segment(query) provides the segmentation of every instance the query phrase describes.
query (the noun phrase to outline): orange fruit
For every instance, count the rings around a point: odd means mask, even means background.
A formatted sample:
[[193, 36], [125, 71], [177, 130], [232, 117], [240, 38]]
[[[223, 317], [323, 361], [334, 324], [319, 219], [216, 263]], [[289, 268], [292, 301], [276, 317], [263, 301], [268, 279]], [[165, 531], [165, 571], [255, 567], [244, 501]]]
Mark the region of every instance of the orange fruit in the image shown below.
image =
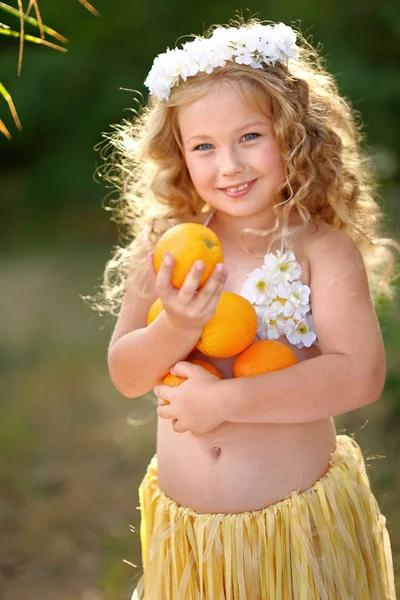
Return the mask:
[[[221, 379], [223, 379], [223, 376], [215, 366], [207, 361], [199, 359], [194, 359], [187, 361], [193, 364], [196, 364], [204, 368]], [[164, 385], [168, 385], [174, 387], [181, 385], [186, 379], [186, 378], [174, 375], [170, 372], [163, 378], [162, 382]], [[166, 404], [170, 404], [169, 401], [165, 401]]]
[[209, 362], [201, 359], [191, 359], [187, 362], [193, 363], [191, 364], [196, 364], [206, 369], [210, 372], [218, 377], [218, 378], [223, 379], [223, 377], [219, 370], [218, 370], [216, 366]]
[[150, 325], [151, 322], [155, 320], [158, 315], [163, 311], [163, 306], [159, 297], [152, 305], [148, 313], [147, 321], [147, 325]]
[[171, 253], [174, 259], [174, 266], [171, 279], [172, 285], [176, 288], [182, 287], [184, 281], [192, 266], [196, 260], [203, 260], [205, 265], [199, 284], [199, 288], [208, 280], [216, 264], [223, 262], [223, 255], [221, 243], [217, 235], [209, 228], [201, 224], [189, 222], [190, 223], [181, 223], [169, 229], [161, 236], [156, 245], [154, 251], [154, 265], [157, 272], [159, 271], [165, 252]]
[[250, 345], [256, 336], [257, 328], [257, 315], [253, 306], [248, 300], [237, 294], [230, 292], [222, 292], [214, 316], [204, 327], [196, 348], [206, 356], [223, 358], [237, 355]]
[[232, 369], [233, 377], [246, 377], [270, 372], [282, 369], [288, 367], [297, 363], [296, 356], [289, 347], [282, 343], [275, 340], [261, 340], [253, 343], [249, 346], [237, 356], [233, 364]]
[[169, 386], [174, 387], [181, 385], [186, 379], [186, 378], [174, 375], [170, 372], [167, 372], [169, 373], [163, 377], [162, 383]]

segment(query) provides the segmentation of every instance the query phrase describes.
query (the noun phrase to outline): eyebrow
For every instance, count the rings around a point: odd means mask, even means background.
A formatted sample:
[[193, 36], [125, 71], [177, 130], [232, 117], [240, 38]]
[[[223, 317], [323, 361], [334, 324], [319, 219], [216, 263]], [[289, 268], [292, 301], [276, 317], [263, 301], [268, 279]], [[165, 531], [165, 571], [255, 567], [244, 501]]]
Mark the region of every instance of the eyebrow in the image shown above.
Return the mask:
[[[254, 127], [263, 126], [267, 124], [265, 121], [257, 121], [241, 126], [234, 131], [233, 133], [237, 133], [238, 132], [246, 129], [250, 129]], [[188, 144], [192, 141], [199, 138], [201, 139], [205, 138], [210, 139], [212, 139], [212, 135], [208, 134], [198, 134], [193, 136], [192, 136], [186, 140], [186, 144]], [[268, 120], [271, 120], [271, 117], [264, 117]]]

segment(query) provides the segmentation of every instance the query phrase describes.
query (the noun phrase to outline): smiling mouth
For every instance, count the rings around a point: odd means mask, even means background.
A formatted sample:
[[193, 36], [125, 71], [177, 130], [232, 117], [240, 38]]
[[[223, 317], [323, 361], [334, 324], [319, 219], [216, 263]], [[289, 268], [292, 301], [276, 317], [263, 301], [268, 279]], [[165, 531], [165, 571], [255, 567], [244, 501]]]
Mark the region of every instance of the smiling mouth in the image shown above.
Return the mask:
[[221, 188], [224, 191], [230, 192], [231, 193], [240, 192], [245, 190], [256, 180], [253, 180], [236, 186]]

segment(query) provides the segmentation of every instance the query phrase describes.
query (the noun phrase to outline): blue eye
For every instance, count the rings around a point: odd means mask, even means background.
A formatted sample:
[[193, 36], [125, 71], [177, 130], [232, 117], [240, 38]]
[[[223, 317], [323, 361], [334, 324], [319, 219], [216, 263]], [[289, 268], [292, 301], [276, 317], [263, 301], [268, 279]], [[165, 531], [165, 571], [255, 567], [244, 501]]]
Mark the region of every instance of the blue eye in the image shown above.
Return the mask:
[[206, 143], [202, 144], [201, 144], [194, 149], [195, 150], [206, 151], [212, 148], [212, 144]]
[[259, 134], [255, 133], [248, 133], [243, 136], [242, 139], [245, 139], [245, 141], [251, 141], [259, 137]]

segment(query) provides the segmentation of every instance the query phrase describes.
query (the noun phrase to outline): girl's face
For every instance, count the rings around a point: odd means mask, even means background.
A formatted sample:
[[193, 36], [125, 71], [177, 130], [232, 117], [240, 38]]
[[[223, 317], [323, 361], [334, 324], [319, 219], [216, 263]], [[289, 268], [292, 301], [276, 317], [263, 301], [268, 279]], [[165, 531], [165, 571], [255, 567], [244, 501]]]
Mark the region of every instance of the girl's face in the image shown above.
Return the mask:
[[193, 183], [201, 198], [215, 208], [236, 217], [248, 217], [267, 210], [272, 213], [274, 189], [284, 181], [285, 172], [277, 141], [274, 134], [271, 117], [267, 107], [263, 113], [256, 105], [247, 103], [231, 90], [219, 89], [203, 98], [180, 108], [178, 119], [185, 159]]

